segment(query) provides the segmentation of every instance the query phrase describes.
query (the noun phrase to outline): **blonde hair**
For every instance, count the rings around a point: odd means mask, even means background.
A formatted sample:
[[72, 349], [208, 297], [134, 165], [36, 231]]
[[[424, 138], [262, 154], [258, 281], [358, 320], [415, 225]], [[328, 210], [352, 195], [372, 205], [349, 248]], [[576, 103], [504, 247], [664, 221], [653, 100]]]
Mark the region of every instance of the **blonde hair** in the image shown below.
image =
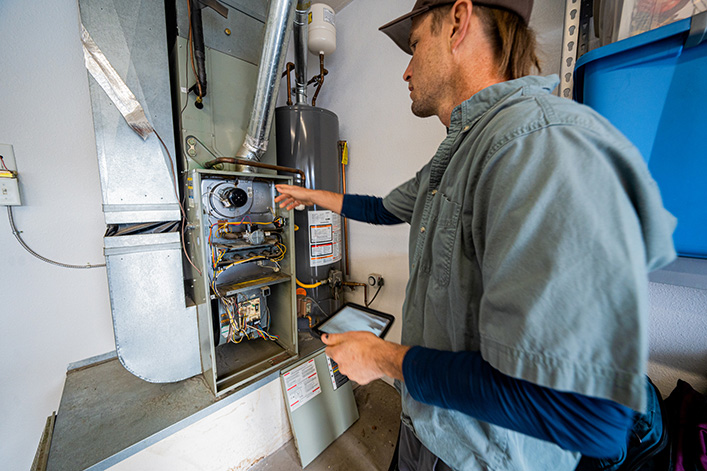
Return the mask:
[[[493, 47], [495, 59], [499, 74], [508, 80], [514, 79], [529, 75], [535, 71], [540, 72], [541, 68], [536, 51], [537, 46], [535, 33], [518, 14], [504, 9], [489, 7], [474, 3], [474, 13], [478, 16]], [[433, 34], [438, 34], [445, 16], [451, 11], [452, 5], [433, 9], [431, 29]]]

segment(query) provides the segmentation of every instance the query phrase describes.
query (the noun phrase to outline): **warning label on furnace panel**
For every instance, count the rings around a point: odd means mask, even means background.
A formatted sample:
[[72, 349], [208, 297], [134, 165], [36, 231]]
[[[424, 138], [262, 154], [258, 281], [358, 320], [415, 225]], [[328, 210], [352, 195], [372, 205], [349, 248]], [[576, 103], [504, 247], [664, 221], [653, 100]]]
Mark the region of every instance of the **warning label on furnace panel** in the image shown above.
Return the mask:
[[330, 264], [341, 260], [341, 219], [339, 215], [331, 211], [325, 210], [323, 211], [310, 211], [308, 214], [310, 257], [310, 267], [316, 267]]
[[340, 372], [338, 364], [328, 356], [326, 358], [327, 360], [330, 376], [332, 383], [333, 389], [336, 390], [343, 385], [349, 381], [349, 378]]
[[291, 411], [294, 411], [321, 393], [321, 389], [315, 365], [315, 360], [313, 358], [304, 364], [288, 372], [283, 375], [288, 403]]

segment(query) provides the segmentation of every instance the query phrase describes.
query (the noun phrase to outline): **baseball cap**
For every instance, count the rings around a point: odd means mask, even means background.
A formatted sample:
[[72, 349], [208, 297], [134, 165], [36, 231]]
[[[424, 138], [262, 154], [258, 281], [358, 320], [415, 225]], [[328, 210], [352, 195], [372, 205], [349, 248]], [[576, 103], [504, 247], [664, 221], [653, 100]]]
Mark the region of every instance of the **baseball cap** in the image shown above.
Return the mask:
[[[409, 46], [409, 37], [413, 18], [419, 15], [441, 6], [454, 4], [456, 1], [442, 0], [417, 0], [414, 5], [412, 11], [380, 27], [379, 30], [383, 32], [387, 35], [406, 53], [412, 55], [412, 52]], [[533, 4], [533, 0], [479, 0], [472, 3], [485, 6], [505, 9], [517, 13], [527, 24], [529, 20]]]

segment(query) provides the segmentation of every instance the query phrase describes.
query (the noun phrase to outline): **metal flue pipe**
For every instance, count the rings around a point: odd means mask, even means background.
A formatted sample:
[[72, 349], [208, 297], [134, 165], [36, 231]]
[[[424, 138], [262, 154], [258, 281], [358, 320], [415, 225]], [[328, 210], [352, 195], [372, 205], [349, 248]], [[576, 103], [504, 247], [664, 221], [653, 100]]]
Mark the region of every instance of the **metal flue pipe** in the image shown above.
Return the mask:
[[269, 136], [281, 77], [285, 63], [288, 41], [291, 33], [296, 4], [296, 0], [271, 0], [266, 27], [263, 48], [261, 55], [255, 98], [247, 134], [241, 148], [236, 152], [236, 157], [244, 159], [258, 161], [267, 149]]
[[311, 5], [311, 1], [299, 0], [296, 7], [294, 26], [294, 53], [295, 75], [295, 92], [297, 104], [307, 104], [307, 62], [308, 18], [308, 13]]

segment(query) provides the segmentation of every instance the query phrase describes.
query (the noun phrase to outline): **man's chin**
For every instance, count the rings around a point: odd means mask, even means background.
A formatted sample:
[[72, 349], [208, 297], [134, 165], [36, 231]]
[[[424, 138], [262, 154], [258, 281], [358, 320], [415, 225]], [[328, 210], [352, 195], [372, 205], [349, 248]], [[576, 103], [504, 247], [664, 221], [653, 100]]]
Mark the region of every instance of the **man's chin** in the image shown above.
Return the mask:
[[429, 108], [418, 106], [413, 102], [411, 106], [411, 110], [414, 115], [421, 118], [425, 118], [429, 117], [434, 116], [436, 115], [434, 111], [430, 110]]

